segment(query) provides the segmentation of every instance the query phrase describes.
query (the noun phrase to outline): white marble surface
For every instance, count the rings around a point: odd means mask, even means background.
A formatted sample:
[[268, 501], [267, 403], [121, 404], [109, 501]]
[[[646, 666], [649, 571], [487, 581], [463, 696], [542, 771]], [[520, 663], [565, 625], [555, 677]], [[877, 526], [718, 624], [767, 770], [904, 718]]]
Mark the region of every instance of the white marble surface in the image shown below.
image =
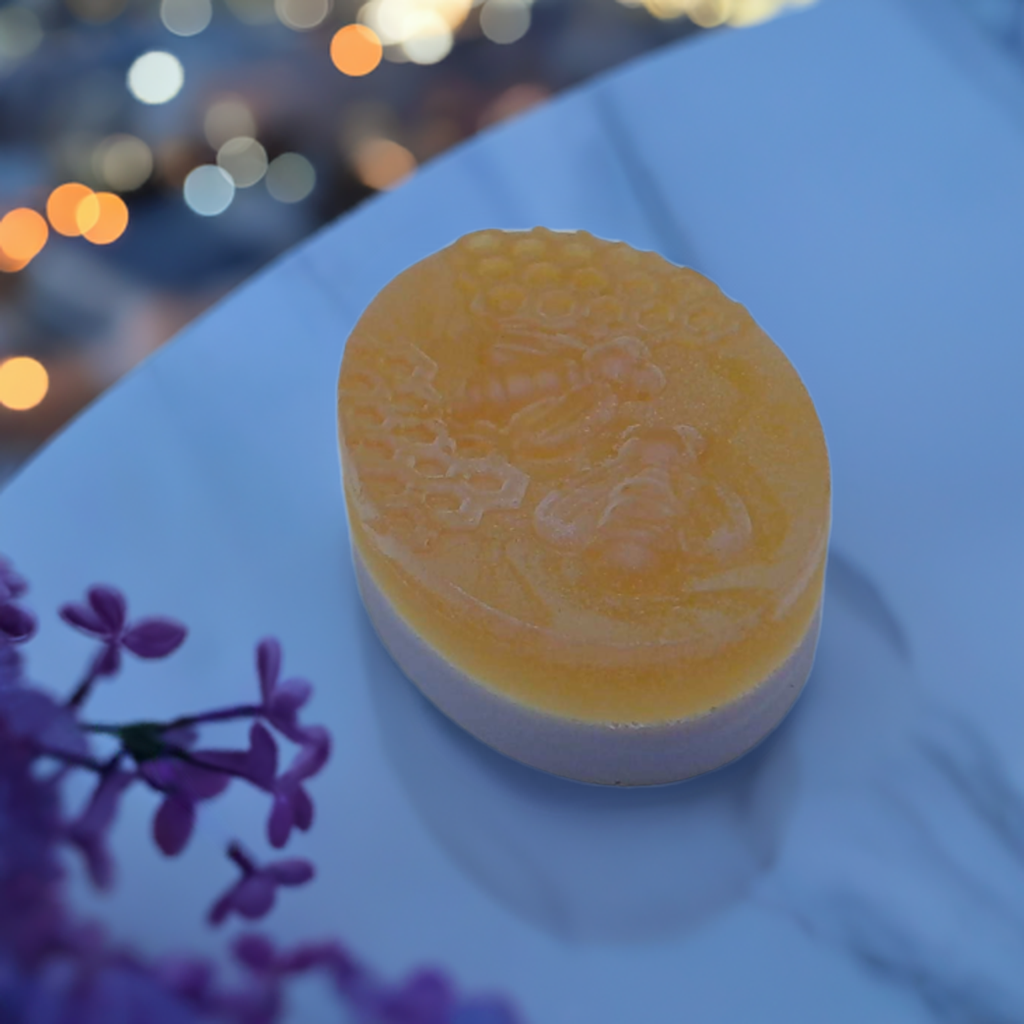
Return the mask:
[[[318, 683], [313, 711], [335, 731], [336, 757], [313, 787], [321, 818], [294, 848], [318, 861], [320, 881], [283, 899], [272, 923], [286, 937], [337, 932], [380, 968], [397, 973], [429, 960], [448, 965], [465, 985], [510, 991], [534, 1024], [618, 1024], [635, 1021], [1021, 1024], [1024, 1019], [1024, 654], [1021, 647], [1024, 497], [1024, 287], [1024, 89], [946, 0], [824, 0], [814, 9], [753, 30], [718, 34], [668, 51], [576, 92], [437, 161], [408, 185], [334, 225], [230, 297], [92, 407], [0, 494], [0, 546], [34, 582], [32, 605], [45, 613], [31, 668], [38, 679], [71, 680], [88, 646], [58, 624], [52, 609], [96, 580], [124, 586], [136, 611], [175, 614], [193, 626], [188, 644], [165, 664], [136, 670], [97, 696], [97, 715], [161, 715], [252, 695], [252, 644], [268, 631], [283, 638], [287, 668]], [[383, 653], [362, 615], [350, 567], [334, 436], [334, 384], [346, 333], [374, 292], [403, 267], [473, 227], [582, 227], [699, 267], [746, 304], [797, 364], [819, 406], [835, 467], [835, 545], [818, 666], [796, 711], [770, 742], [729, 770], [681, 786], [640, 793], [596, 790], [540, 776], [480, 747], [426, 706]], [[227, 796], [180, 861], [164, 864], [150, 847], [146, 796], [131, 800], [116, 831], [122, 882], [111, 898], [77, 897], [149, 949], [218, 944], [196, 922], [229, 873], [222, 851], [225, 835], [257, 833], [265, 802]], [[301, 1020], [330, 1019], [311, 994]]]

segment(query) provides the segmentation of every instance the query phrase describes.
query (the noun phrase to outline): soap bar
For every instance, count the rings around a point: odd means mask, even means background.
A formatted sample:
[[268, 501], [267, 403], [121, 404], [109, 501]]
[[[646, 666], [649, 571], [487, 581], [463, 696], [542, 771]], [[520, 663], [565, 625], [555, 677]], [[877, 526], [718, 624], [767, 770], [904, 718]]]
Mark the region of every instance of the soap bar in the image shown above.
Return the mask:
[[831, 511], [829, 462], [823, 431], [808, 393], [792, 365], [743, 308], [700, 273], [592, 234], [538, 229], [471, 233], [399, 274], [371, 302], [346, 343], [338, 385], [338, 424], [345, 497], [358, 584], [371, 621], [401, 669], [439, 709], [485, 743], [526, 764], [576, 780], [615, 786], [673, 783], [719, 767], [750, 750], [783, 719], [808, 678], [819, 629]]

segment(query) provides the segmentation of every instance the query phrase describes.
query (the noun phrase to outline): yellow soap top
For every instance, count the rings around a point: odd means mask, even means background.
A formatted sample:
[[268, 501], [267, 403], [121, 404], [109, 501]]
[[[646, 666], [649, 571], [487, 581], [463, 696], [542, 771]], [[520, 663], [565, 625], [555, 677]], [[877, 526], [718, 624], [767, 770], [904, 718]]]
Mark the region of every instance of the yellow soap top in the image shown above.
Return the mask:
[[765, 679], [795, 650], [811, 625], [822, 595], [830, 515], [830, 472], [824, 436], [811, 399], [790, 362], [747, 313], [701, 274], [586, 232], [525, 231], [472, 233], [398, 275], [375, 297], [347, 341], [338, 387], [340, 444], [352, 541], [374, 582], [408, 624], [447, 660], [488, 688], [548, 713], [589, 721], [645, 723], [683, 719], [728, 703]]

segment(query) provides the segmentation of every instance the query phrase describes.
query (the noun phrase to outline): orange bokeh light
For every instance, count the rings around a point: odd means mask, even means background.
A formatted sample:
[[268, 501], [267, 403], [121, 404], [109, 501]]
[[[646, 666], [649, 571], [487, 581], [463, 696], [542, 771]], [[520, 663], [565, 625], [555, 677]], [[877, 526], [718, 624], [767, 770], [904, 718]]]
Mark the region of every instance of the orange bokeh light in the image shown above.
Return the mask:
[[372, 138], [363, 141], [356, 150], [354, 157], [356, 173], [362, 182], [373, 189], [384, 190], [395, 188], [404, 181], [416, 170], [417, 164], [415, 157], [407, 148], [391, 140], [383, 138]]
[[[78, 210], [83, 201], [94, 195], [93, 190], [83, 184], [73, 182], [57, 186], [48, 198], [46, 210], [51, 225], [56, 232], [67, 237], [77, 237], [83, 233], [83, 227], [78, 218]], [[90, 223], [85, 227], [92, 227]]]
[[76, 208], [76, 219], [81, 232], [89, 242], [99, 245], [109, 244], [121, 237], [127, 227], [129, 219], [128, 208], [122, 199], [114, 193], [106, 192], [99, 192], [82, 200]]
[[31, 261], [26, 259], [19, 260], [15, 260], [11, 258], [0, 248], [0, 273], [15, 273], [23, 269]]
[[25, 265], [37, 255], [45, 245], [50, 232], [45, 219], [37, 212], [28, 208], [17, 208], [7, 213], [0, 222], [0, 248], [9, 263]]
[[36, 360], [29, 357], [13, 357], [0, 363], [0, 404], [11, 410], [24, 411], [38, 406], [49, 390], [49, 376], [43, 365]]
[[358, 24], [350, 24], [338, 30], [332, 38], [330, 52], [332, 61], [337, 69], [347, 75], [355, 77], [363, 76], [371, 72], [380, 64], [383, 54], [383, 49], [380, 39], [374, 31], [366, 26]]

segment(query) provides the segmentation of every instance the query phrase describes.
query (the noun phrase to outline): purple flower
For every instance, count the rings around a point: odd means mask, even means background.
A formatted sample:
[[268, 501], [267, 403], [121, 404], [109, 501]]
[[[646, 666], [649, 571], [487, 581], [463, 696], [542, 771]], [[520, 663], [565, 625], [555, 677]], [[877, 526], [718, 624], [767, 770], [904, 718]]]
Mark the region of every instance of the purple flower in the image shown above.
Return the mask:
[[381, 992], [371, 1007], [367, 1007], [373, 1020], [385, 1024], [447, 1024], [456, 1006], [455, 992], [447, 976], [435, 970], [424, 970], [413, 975], [399, 989]]
[[30, 741], [37, 752], [81, 758], [89, 756], [87, 740], [71, 711], [40, 690], [24, 685], [0, 685], [0, 718], [14, 737]]
[[248, 919], [262, 918], [274, 906], [277, 887], [302, 885], [311, 880], [315, 873], [312, 864], [303, 859], [289, 859], [272, 862], [260, 868], [237, 843], [232, 843], [227, 851], [229, 856], [242, 870], [242, 878], [218, 899], [209, 912], [209, 920], [215, 925], [220, 924], [232, 911]]
[[115, 818], [122, 795], [136, 777], [135, 773], [124, 771], [116, 767], [116, 763], [103, 774], [83, 812], [67, 826], [67, 839], [83, 853], [91, 879], [98, 888], [107, 888], [113, 879], [113, 863], [106, 845], [107, 833]]
[[368, 979], [367, 971], [338, 941], [311, 942], [303, 943], [286, 952], [278, 952], [272, 941], [264, 935], [248, 933], [238, 937], [232, 947], [236, 958], [253, 972], [264, 974], [277, 974], [281, 975], [303, 973], [315, 968], [325, 969], [330, 973], [338, 986], [346, 991], [351, 990], [353, 986]]
[[294, 827], [306, 832], [312, 826], [314, 811], [312, 800], [302, 783], [320, 771], [329, 758], [331, 746], [330, 734], [324, 727], [310, 727], [304, 730], [305, 738], [303, 745], [289, 769], [281, 775], [274, 785], [274, 799], [268, 823], [268, 837], [272, 846], [279, 849], [286, 844]]
[[263, 712], [272, 726], [292, 741], [300, 744], [306, 742], [308, 730], [300, 725], [297, 718], [298, 710], [311, 698], [312, 686], [308, 681], [296, 678], [283, 681], [279, 680], [282, 657], [280, 644], [275, 638], [266, 638], [257, 646], [257, 668], [260, 684]]
[[278, 757], [277, 745], [272, 735], [261, 722], [255, 722], [250, 729], [250, 745], [247, 751], [227, 751], [209, 750], [195, 751], [192, 758], [195, 763], [210, 769], [245, 779], [262, 790], [271, 791], [275, 785]]
[[27, 584], [23, 577], [15, 571], [9, 560], [0, 556], [0, 605], [23, 595], [27, 590]]
[[154, 817], [153, 834], [156, 844], [165, 855], [174, 856], [182, 852], [191, 837], [195, 823], [197, 802], [214, 798], [224, 791], [230, 783], [231, 776], [168, 756], [146, 761], [139, 766], [139, 774], [150, 786], [164, 794], [164, 798]]
[[29, 639], [34, 635], [36, 628], [36, 619], [31, 613], [12, 603], [0, 603], [0, 643], [20, 643]]
[[86, 604], [68, 603], [59, 610], [61, 618], [76, 629], [103, 642], [104, 646], [94, 662], [90, 673], [95, 677], [114, 675], [120, 669], [122, 647], [143, 659], [157, 659], [167, 656], [179, 647], [187, 635], [186, 627], [176, 621], [160, 617], [145, 618], [129, 625], [127, 621], [127, 603], [122, 593], [113, 587], [99, 585], [88, 589]]
[[276, 772], [277, 750], [275, 741], [265, 726], [257, 722], [250, 728], [250, 748], [244, 751], [191, 750], [197, 736], [192, 728], [167, 728], [147, 723], [122, 729], [120, 733], [124, 748], [138, 763], [140, 776], [153, 788], [165, 795], [153, 821], [154, 840], [167, 856], [177, 855], [186, 847], [194, 829], [197, 803], [214, 798], [225, 790], [233, 778], [242, 778], [264, 790], [271, 790]]

